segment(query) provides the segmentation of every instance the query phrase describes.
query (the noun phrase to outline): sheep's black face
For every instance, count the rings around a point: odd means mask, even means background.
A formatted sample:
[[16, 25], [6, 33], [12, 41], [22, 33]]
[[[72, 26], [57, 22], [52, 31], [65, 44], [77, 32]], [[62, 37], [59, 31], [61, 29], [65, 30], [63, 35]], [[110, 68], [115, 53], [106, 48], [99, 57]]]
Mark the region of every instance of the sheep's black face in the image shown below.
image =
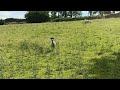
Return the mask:
[[55, 38], [50, 38], [53, 39]]

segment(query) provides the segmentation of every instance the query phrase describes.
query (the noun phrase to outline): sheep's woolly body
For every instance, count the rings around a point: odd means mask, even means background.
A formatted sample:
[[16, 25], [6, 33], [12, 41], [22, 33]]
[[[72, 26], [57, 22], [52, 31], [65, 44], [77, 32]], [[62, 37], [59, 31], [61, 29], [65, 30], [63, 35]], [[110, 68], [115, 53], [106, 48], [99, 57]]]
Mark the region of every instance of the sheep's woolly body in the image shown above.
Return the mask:
[[54, 38], [51, 38], [51, 47], [55, 47], [56, 46], [56, 42], [55, 42]]
[[91, 23], [91, 21], [90, 20], [86, 20], [85, 18], [85, 23]]
[[56, 43], [53, 39], [51, 42], [51, 46], [54, 47], [56, 46]]

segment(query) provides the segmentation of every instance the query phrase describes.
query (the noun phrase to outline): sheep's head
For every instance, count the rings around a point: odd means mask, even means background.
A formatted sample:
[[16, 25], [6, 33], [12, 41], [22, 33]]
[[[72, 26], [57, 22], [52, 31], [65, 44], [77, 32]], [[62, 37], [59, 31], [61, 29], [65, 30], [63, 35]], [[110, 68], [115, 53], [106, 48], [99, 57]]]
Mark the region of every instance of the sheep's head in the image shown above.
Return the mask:
[[51, 40], [55, 39], [53, 38], [52, 36]]

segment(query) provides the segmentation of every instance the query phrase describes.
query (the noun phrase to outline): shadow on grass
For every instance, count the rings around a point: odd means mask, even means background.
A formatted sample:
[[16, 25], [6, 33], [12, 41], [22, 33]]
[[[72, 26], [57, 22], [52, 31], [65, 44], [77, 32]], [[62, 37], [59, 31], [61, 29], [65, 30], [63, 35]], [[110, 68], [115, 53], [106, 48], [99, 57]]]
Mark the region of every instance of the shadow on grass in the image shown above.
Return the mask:
[[96, 79], [120, 79], [120, 51], [116, 53], [114, 53], [111, 55], [102, 57], [99, 59], [92, 59], [93, 64], [94, 63], [92, 67], [89, 71], [89, 74], [93, 75], [89, 78]]

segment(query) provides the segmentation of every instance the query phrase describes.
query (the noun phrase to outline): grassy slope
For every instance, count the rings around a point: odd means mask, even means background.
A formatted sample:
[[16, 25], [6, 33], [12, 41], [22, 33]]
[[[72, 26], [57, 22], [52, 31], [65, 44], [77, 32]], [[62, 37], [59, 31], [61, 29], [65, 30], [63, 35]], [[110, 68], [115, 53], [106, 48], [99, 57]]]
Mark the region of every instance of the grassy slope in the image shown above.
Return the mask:
[[[117, 19], [112, 18], [112, 19], [93, 20], [92, 23], [86, 24], [84, 24], [84, 21], [62, 22], [57, 22], [37, 24], [9, 25], [0, 26], [0, 78], [120, 78], [120, 67], [119, 62], [120, 56], [119, 48], [120, 50], [120, 18], [115, 18]], [[56, 39], [57, 45], [56, 49], [55, 50], [51, 50], [50, 45], [50, 37], [54, 37]]]

